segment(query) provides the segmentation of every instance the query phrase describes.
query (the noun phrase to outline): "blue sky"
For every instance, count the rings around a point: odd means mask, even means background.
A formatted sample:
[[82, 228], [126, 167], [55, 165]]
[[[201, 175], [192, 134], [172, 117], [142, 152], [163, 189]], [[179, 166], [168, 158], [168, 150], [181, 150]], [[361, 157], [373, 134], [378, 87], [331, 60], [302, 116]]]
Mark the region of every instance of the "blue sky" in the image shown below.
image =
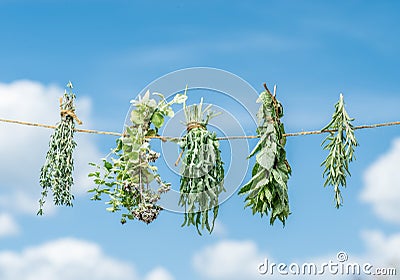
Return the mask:
[[[399, 120], [400, 86], [398, 75], [400, 40], [397, 34], [400, 27], [400, 3], [396, 1], [185, 1], [48, 1], [0, 0], [0, 118], [10, 118], [54, 124], [58, 121], [57, 100], [68, 80], [72, 80], [78, 97], [77, 114], [84, 122], [83, 128], [117, 131], [122, 129], [130, 101], [150, 83], [161, 76], [186, 67], [210, 67], [222, 69], [238, 75], [260, 92], [264, 83], [278, 85], [278, 96], [285, 109], [284, 123], [288, 132], [322, 128], [329, 121], [340, 92], [344, 94], [348, 112], [356, 119], [355, 125]], [[278, 223], [271, 227], [265, 217], [252, 216], [250, 209], [243, 209], [243, 199], [235, 194], [220, 207], [217, 230], [211, 235], [198, 236], [194, 228], [181, 228], [183, 215], [164, 211], [153, 224], [147, 225], [133, 221], [123, 226], [119, 225], [119, 215], [107, 213], [103, 203], [91, 202], [85, 191], [90, 183], [86, 176], [90, 169], [86, 164], [90, 161], [97, 161], [113, 147], [116, 138], [111, 136], [77, 135], [78, 147], [76, 153], [76, 200], [73, 208], [48, 208], [45, 217], [36, 217], [37, 201], [40, 195], [38, 180], [40, 167], [43, 163], [51, 130], [0, 124], [0, 157], [0, 279], [37, 279], [42, 276], [48, 279], [165, 279], [261, 279], [267, 276], [257, 276], [256, 266], [266, 257], [278, 262], [335, 261], [337, 251], [346, 251], [352, 260], [367, 261], [378, 266], [391, 266], [400, 264], [400, 176], [395, 167], [400, 165], [399, 127], [357, 131], [356, 136], [360, 143], [353, 163], [347, 189], [343, 191], [344, 206], [338, 210], [334, 208], [332, 189], [323, 187], [321, 163], [326, 155], [320, 146], [324, 136], [288, 137], [287, 150], [293, 173], [289, 183], [289, 194], [292, 213], [285, 228]], [[176, 181], [177, 177], [163, 170], [168, 179]], [[223, 98], [207, 100], [220, 106]], [[238, 113], [233, 105], [226, 109], [233, 114]]]

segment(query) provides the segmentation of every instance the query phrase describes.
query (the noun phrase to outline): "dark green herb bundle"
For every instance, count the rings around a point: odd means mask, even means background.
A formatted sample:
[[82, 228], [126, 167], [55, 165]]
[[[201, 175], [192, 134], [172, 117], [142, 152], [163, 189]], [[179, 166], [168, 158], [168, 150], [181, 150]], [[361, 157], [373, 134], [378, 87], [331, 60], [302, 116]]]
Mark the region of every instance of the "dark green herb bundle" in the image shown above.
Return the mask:
[[324, 131], [329, 130], [331, 132], [322, 143], [324, 150], [329, 150], [329, 154], [326, 159], [322, 162], [321, 166], [324, 165], [325, 167], [323, 175], [326, 179], [324, 186], [331, 185], [334, 187], [336, 208], [339, 208], [342, 204], [342, 196], [339, 187], [340, 186], [346, 187], [346, 176], [351, 175], [348, 168], [349, 164], [354, 158], [354, 148], [359, 145], [354, 134], [354, 129], [351, 123], [354, 119], [349, 117], [345, 109], [344, 99], [342, 94], [340, 94], [340, 99], [335, 105], [335, 110], [331, 122], [321, 130]]
[[[223, 190], [224, 174], [223, 163], [221, 159], [218, 141], [215, 132], [208, 132], [207, 127], [208, 121], [213, 117], [217, 115], [210, 111], [211, 104], [203, 110], [203, 99], [199, 104], [186, 107], [184, 103], [184, 110], [186, 119], [187, 133], [179, 143], [183, 153], [182, 166], [180, 185], [180, 198], [179, 205], [185, 207], [184, 221], [183, 226], [195, 225], [199, 234], [201, 235], [199, 225], [202, 229], [206, 228], [211, 233], [214, 227], [214, 223], [218, 213], [219, 206], [219, 195]], [[209, 212], [212, 210], [211, 227], [209, 221]], [[206, 113], [205, 120], [203, 118]]]
[[70, 93], [65, 92], [63, 98], [60, 98], [60, 104], [61, 120], [57, 125], [53, 134], [50, 139], [49, 145], [49, 149], [47, 153], [45, 163], [41, 169], [40, 180], [40, 184], [42, 188], [42, 196], [39, 202], [39, 207], [38, 215], [43, 215], [43, 206], [49, 190], [52, 192], [55, 205], [61, 205], [72, 206], [74, 197], [71, 192], [71, 188], [73, 184], [73, 177], [72, 175], [74, 167], [73, 152], [76, 146], [74, 139], [75, 120], [80, 124], [81, 124], [80, 120], [76, 117], [74, 104], [75, 96], [72, 92], [73, 85], [70, 81], [67, 86], [70, 90]]
[[[111, 151], [112, 156], [110, 159], [104, 158], [102, 166], [90, 164], [97, 167], [97, 171], [90, 173], [89, 176], [94, 178], [94, 183], [98, 186], [88, 191], [94, 193], [92, 200], [101, 200], [101, 194], [109, 194], [110, 200], [106, 203], [111, 206], [107, 208], [108, 211], [115, 212], [125, 208], [127, 212], [122, 214], [121, 223], [124, 224], [127, 219], [138, 219], [148, 224], [156, 219], [162, 207], [156, 204], [160, 198], [161, 194], [167, 192], [170, 188], [170, 184], [161, 180], [157, 167], [153, 163], [159, 158], [160, 154], [151, 149], [149, 136], [157, 135], [158, 129], [163, 125], [165, 116], [173, 117], [174, 113], [171, 108], [172, 103], [182, 103], [187, 97], [179, 94], [171, 102], [167, 102], [162, 95], [158, 94], [161, 100], [157, 102], [156, 100], [150, 98], [149, 90], [144, 96], [137, 101], [132, 101], [135, 108], [131, 113], [132, 126], [126, 128], [123, 136], [117, 140], [117, 147]], [[157, 191], [151, 186], [155, 182], [158, 186]]]
[[245, 207], [251, 206], [253, 214], [260, 212], [261, 216], [266, 215], [270, 212], [270, 224], [272, 225], [277, 218], [284, 224], [290, 212], [289, 208], [288, 191], [287, 182], [291, 173], [291, 169], [286, 159], [286, 153], [285, 148], [286, 140], [284, 126], [280, 121], [283, 116], [283, 108], [274, 95], [273, 96], [264, 84], [266, 90], [260, 94], [257, 102], [261, 104], [258, 114], [258, 124], [257, 133], [260, 139], [255, 147], [249, 156], [249, 158], [256, 155], [256, 161], [252, 171], [252, 179], [240, 189], [239, 194], [242, 195], [247, 194], [245, 199], [246, 203]]

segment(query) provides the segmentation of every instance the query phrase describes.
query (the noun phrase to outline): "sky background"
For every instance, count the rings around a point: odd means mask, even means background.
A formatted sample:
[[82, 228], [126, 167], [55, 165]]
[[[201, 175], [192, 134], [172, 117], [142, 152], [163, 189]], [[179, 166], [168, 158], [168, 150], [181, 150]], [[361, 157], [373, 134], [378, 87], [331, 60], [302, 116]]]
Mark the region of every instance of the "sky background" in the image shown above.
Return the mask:
[[[0, 0], [0, 118], [55, 124], [59, 120], [58, 101], [68, 81], [73, 81], [77, 98], [77, 114], [84, 122], [82, 128], [121, 131], [132, 99], [154, 80], [170, 72], [189, 67], [210, 67], [222, 69], [238, 75], [260, 92], [264, 83], [278, 85], [278, 97], [285, 109], [284, 123], [288, 132], [319, 129], [329, 122], [340, 93], [344, 94], [348, 112], [355, 120], [355, 125], [399, 120], [400, 90], [399, 73], [400, 51], [400, 2], [396, 1], [180, 1], [36, 0]], [[251, 215], [251, 209], [244, 209], [243, 197], [233, 196], [221, 205], [215, 231], [210, 235], [198, 236], [194, 227], [182, 228], [183, 215], [165, 211], [150, 226], [134, 220], [122, 226], [119, 213], [113, 214], [106, 212], [104, 202], [92, 202], [86, 190], [93, 186], [87, 175], [91, 170], [87, 162], [99, 162], [114, 145], [116, 137], [76, 134], [78, 146], [75, 152], [75, 200], [73, 208], [53, 207], [47, 201], [44, 217], [36, 216], [40, 194], [39, 173], [44, 161], [51, 130], [0, 123], [0, 280], [45, 279], [175, 280], [186, 279], [204, 280], [221, 279], [276, 279], [257, 274], [257, 266], [266, 258], [275, 263], [336, 262], [336, 253], [346, 251], [351, 262], [370, 263], [377, 267], [396, 267], [400, 275], [400, 139], [398, 126], [356, 131], [360, 145], [356, 150], [356, 161], [351, 164], [347, 190], [343, 190], [344, 206], [338, 210], [334, 207], [332, 188], [324, 188], [321, 163], [327, 154], [320, 146], [324, 136], [320, 135], [287, 138], [287, 156], [294, 172], [289, 182], [290, 215], [284, 228], [278, 221], [271, 227], [268, 218]], [[165, 168], [163, 178], [176, 184], [178, 177]], [[223, 99], [215, 96], [207, 101], [223, 107]], [[225, 109], [234, 115], [241, 116], [233, 105]], [[229, 157], [230, 150], [224, 147], [222, 156]], [[250, 149], [256, 143], [249, 141]], [[182, 80], [182, 90], [187, 82]], [[225, 133], [232, 132], [228, 126]]]

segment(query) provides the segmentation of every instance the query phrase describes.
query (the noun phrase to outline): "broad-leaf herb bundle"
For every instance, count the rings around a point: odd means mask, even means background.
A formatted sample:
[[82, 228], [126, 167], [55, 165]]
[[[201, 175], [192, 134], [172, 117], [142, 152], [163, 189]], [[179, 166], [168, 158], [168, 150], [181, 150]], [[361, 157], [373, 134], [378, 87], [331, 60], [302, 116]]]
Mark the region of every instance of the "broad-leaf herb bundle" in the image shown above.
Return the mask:
[[61, 121], [57, 124], [54, 132], [51, 136], [49, 144], [49, 149], [47, 153], [45, 163], [41, 169], [40, 178], [40, 184], [42, 188], [41, 197], [39, 201], [39, 208], [38, 215], [42, 215], [44, 203], [50, 189], [51, 193], [52, 192], [55, 205], [61, 205], [72, 206], [74, 197], [71, 192], [71, 188], [73, 184], [73, 176], [72, 176], [74, 165], [73, 152], [76, 146], [76, 142], [74, 140], [75, 120], [80, 124], [82, 123], [75, 114], [75, 108], [74, 104], [75, 96], [72, 91], [73, 86], [70, 81], [67, 86], [70, 90], [70, 93], [65, 92], [63, 97], [60, 100], [60, 105]]
[[325, 139], [322, 144], [324, 149], [329, 151], [329, 155], [327, 157], [322, 163], [325, 167], [322, 175], [327, 178], [323, 186], [331, 185], [334, 187], [336, 208], [339, 208], [342, 204], [343, 199], [339, 187], [340, 186], [346, 187], [346, 176], [351, 175], [348, 168], [350, 162], [354, 159], [354, 150], [358, 143], [355, 137], [352, 122], [354, 119], [349, 117], [349, 116], [345, 109], [344, 99], [342, 94], [340, 94], [340, 99], [335, 105], [335, 110], [331, 122], [320, 131], [329, 131], [330, 133]]
[[[185, 207], [184, 222], [181, 226], [188, 226], [192, 225], [196, 226], [197, 232], [201, 235], [200, 227], [203, 231], [204, 227], [211, 233], [213, 230], [219, 207], [219, 194], [225, 190], [223, 185], [224, 181], [224, 170], [219, 148], [219, 144], [215, 132], [211, 132], [207, 130], [207, 125], [210, 119], [217, 115], [210, 111], [211, 104], [203, 109], [203, 99], [199, 104], [188, 106], [184, 103], [184, 111], [186, 119], [187, 132], [179, 143], [181, 149], [183, 154], [180, 187], [180, 198], [179, 205]], [[208, 216], [211, 211], [211, 217]]]
[[284, 224], [290, 212], [289, 208], [288, 191], [287, 182], [291, 173], [291, 169], [286, 158], [286, 153], [285, 148], [286, 140], [284, 126], [280, 121], [283, 116], [283, 108], [274, 95], [273, 96], [264, 84], [266, 90], [260, 94], [257, 102], [262, 104], [257, 114], [258, 122], [257, 134], [260, 138], [257, 144], [249, 156], [249, 158], [256, 155], [256, 161], [252, 171], [252, 177], [249, 182], [242, 187], [239, 192], [240, 195], [247, 195], [245, 199], [246, 203], [245, 207], [251, 207], [253, 214], [260, 213], [261, 216], [266, 215], [270, 212], [270, 224], [272, 225], [277, 218]]
[[[156, 219], [162, 207], [156, 204], [162, 196], [160, 195], [170, 190], [170, 184], [163, 181], [158, 173], [157, 167], [153, 164], [161, 155], [151, 149], [149, 136], [157, 135], [158, 129], [163, 125], [165, 117], [173, 117], [174, 113], [171, 107], [172, 103], [182, 103], [187, 97], [179, 94], [170, 102], [167, 102], [161, 94], [156, 94], [161, 99], [158, 101], [150, 97], [150, 93], [148, 90], [142, 99], [139, 95], [139, 100], [133, 100], [132, 103], [135, 107], [131, 112], [130, 118], [132, 125], [126, 128], [123, 136], [117, 140], [117, 147], [112, 150], [110, 159], [104, 158], [102, 166], [91, 164], [97, 167], [96, 171], [89, 174], [89, 177], [94, 177], [94, 183], [98, 186], [88, 191], [95, 193], [91, 200], [101, 200], [101, 194], [109, 194], [108, 211], [115, 212], [125, 208], [127, 212], [122, 214], [121, 223], [126, 223], [127, 219], [137, 219], [148, 224]], [[151, 186], [154, 182], [159, 188], [156, 190]]]

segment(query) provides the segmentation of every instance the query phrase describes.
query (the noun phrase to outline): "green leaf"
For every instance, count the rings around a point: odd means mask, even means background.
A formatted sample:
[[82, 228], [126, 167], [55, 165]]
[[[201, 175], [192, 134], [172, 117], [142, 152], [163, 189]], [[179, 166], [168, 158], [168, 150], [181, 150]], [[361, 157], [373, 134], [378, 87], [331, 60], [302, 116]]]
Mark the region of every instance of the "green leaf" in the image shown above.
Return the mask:
[[[104, 172], [97, 171], [90, 174], [97, 187], [91, 190], [94, 194], [91, 200], [100, 200], [102, 195], [107, 195], [110, 199], [105, 203], [110, 206], [105, 210], [113, 212], [124, 210], [127, 212], [121, 214], [121, 222], [126, 223], [127, 219], [138, 219], [148, 224], [154, 220], [162, 209], [157, 203], [163, 193], [168, 192], [170, 184], [162, 181], [158, 172], [157, 167], [152, 163], [158, 159], [158, 154], [151, 149], [150, 142], [145, 136], [155, 136], [159, 127], [164, 123], [164, 113], [172, 115], [173, 111], [163, 98], [158, 102], [154, 99], [150, 99], [150, 92], [146, 92], [143, 98], [139, 97], [139, 101], [131, 101], [135, 107], [131, 113], [131, 118], [133, 125], [125, 128], [125, 132], [123, 136], [117, 139], [116, 146], [111, 152], [110, 158], [104, 159], [101, 167], [95, 166], [99, 169], [102, 168]], [[153, 180], [159, 185], [158, 190], [153, 190]], [[150, 128], [150, 122], [153, 122], [155, 128]]]
[[173, 109], [169, 107], [165, 109], [164, 112], [165, 115], [171, 118], [174, 117], [175, 114], [173, 110], [171, 110]]
[[[39, 209], [38, 214], [42, 216], [43, 212], [42, 208], [45, 202], [48, 192], [51, 191], [54, 199], [54, 204], [59, 205], [72, 206], [74, 197], [71, 191], [74, 182], [72, 173], [74, 169], [73, 160], [73, 152], [77, 144], [74, 140], [75, 125], [75, 121], [70, 115], [62, 115], [61, 120], [56, 126], [53, 133], [50, 138], [49, 149], [46, 155], [46, 159], [44, 164], [40, 170], [40, 175], [39, 182], [42, 188], [42, 196], [39, 202]], [[66, 111], [75, 112], [74, 102], [75, 96], [71, 90], [68, 94], [66, 91], [61, 101], [60, 109]], [[67, 85], [72, 91], [72, 82]], [[94, 164], [89, 164], [91, 165], [98, 167]], [[96, 176], [95, 172], [92, 176]]]
[[252, 170], [252, 178], [240, 189], [239, 194], [247, 194], [245, 207], [251, 207], [253, 214], [260, 213], [261, 217], [265, 214], [268, 215], [269, 210], [271, 210], [270, 217], [270, 222], [272, 225], [277, 217], [285, 224], [285, 220], [290, 213], [289, 209], [287, 187], [287, 181], [291, 172], [290, 167], [286, 159], [286, 152], [284, 148], [287, 140], [284, 136], [284, 127], [279, 118], [283, 116], [283, 106], [271, 95], [266, 91], [261, 93], [258, 102], [262, 103], [257, 114], [258, 120], [258, 125], [257, 132], [261, 137], [256, 146], [251, 153], [249, 157], [256, 155], [256, 161]]
[[135, 110], [131, 112], [131, 119], [132, 123], [139, 125], [144, 124], [144, 118], [143, 114], [142, 114], [138, 111]]
[[253, 178], [241, 188], [238, 193], [240, 195], [247, 193], [250, 190], [254, 180]]
[[261, 150], [264, 145], [265, 147], [265, 142], [268, 135], [267, 134], [263, 134], [259, 140], [255, 147], [247, 158], [249, 159], [250, 158], [255, 154]]
[[263, 149], [256, 155], [256, 159], [257, 161], [264, 169], [269, 170], [273, 167], [275, 161], [275, 157], [273, 153], [270, 153], [267, 149]]
[[322, 143], [323, 149], [330, 151], [326, 158], [320, 165], [324, 166], [323, 175], [326, 179], [324, 183], [324, 187], [330, 185], [334, 186], [336, 206], [338, 209], [342, 204], [342, 198], [339, 187], [340, 186], [346, 187], [346, 176], [350, 174], [348, 167], [350, 162], [353, 160], [353, 155], [354, 147], [358, 145], [358, 144], [354, 136], [354, 130], [351, 122], [353, 119], [349, 117], [345, 109], [343, 96], [341, 93], [339, 101], [335, 105], [335, 111], [329, 124], [322, 129], [325, 130], [332, 130]]
[[[215, 220], [218, 212], [218, 196], [225, 190], [223, 186], [224, 175], [223, 164], [221, 159], [218, 140], [216, 138], [216, 134], [202, 128], [193, 128], [187, 132], [180, 142], [180, 146], [184, 151], [182, 159], [182, 171], [180, 185], [180, 195], [179, 204], [185, 208], [185, 225], [195, 225], [199, 235], [204, 228], [211, 233], [213, 229]], [[203, 109], [201, 100], [200, 104], [184, 107], [186, 119], [186, 123], [200, 123], [205, 126], [210, 117], [215, 115], [208, 113], [209, 106]], [[213, 211], [212, 219], [209, 211]], [[210, 227], [209, 216], [212, 223]]]
[[104, 167], [108, 170], [106, 171], [110, 171], [111, 170], [113, 166], [110, 162], [106, 161], [104, 163]]
[[150, 99], [150, 92], [148, 89], [142, 98], [142, 101], [149, 101]]
[[163, 124], [164, 123], [164, 119], [163, 115], [159, 112], [158, 111], [154, 113], [152, 117], [152, 122], [156, 128], [160, 128]]
[[178, 104], [182, 104], [187, 100], [187, 96], [185, 95], [179, 94], [177, 94], [174, 96], [173, 103]]

